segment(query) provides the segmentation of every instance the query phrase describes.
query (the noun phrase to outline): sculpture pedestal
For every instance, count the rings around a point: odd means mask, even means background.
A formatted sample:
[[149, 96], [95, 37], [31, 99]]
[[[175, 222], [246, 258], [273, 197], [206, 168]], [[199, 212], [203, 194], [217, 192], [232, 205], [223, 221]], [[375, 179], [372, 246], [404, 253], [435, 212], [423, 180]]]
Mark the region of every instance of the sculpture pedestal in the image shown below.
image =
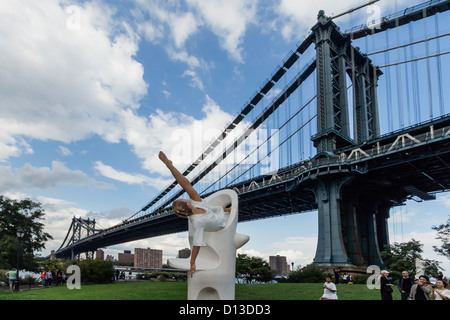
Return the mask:
[[[204, 240], [207, 246], [201, 247], [196, 260], [196, 271], [191, 278], [190, 273], [190, 258], [184, 259], [169, 259], [168, 263], [172, 267], [177, 269], [186, 270], [188, 274], [188, 300], [234, 300], [235, 296], [235, 280], [236, 258], [236, 250], [249, 241], [249, 236], [236, 233], [236, 229], [238, 220], [238, 197], [235, 191], [226, 189], [217, 192], [204, 199], [210, 206], [225, 206], [231, 204], [231, 210], [225, 227], [219, 231], [211, 232], [204, 232]], [[192, 251], [192, 243], [191, 226], [189, 222], [189, 240]]]

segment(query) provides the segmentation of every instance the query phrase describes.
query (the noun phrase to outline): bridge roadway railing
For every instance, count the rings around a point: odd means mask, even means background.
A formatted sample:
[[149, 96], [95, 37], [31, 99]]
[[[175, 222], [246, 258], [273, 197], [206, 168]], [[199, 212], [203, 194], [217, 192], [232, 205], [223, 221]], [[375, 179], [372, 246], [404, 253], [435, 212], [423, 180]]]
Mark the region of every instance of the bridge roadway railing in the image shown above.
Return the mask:
[[[368, 171], [368, 167], [365, 163], [365, 161], [380, 157], [387, 157], [392, 154], [402, 151], [447, 139], [450, 139], [450, 115], [446, 115], [429, 121], [384, 135], [376, 139], [357, 145], [352, 146], [342, 150], [341, 154], [332, 156], [318, 155], [314, 158], [291, 165], [280, 170], [257, 178], [250, 179], [230, 187], [236, 190], [240, 195], [261, 188], [269, 187], [284, 182], [291, 180], [296, 179], [300, 182], [320, 175], [346, 171], [364, 174]], [[445, 121], [448, 123], [435, 130], [435, 123]], [[421, 128], [418, 134], [414, 132]]]
[[388, 29], [394, 28], [399, 26], [431, 16], [437, 13], [446, 11], [450, 9], [450, 0], [431, 0], [405, 9], [389, 15], [374, 20], [369, 24], [364, 24], [357, 26], [345, 31], [344, 34], [349, 36], [353, 39], [361, 38], [375, 33], [382, 32]]

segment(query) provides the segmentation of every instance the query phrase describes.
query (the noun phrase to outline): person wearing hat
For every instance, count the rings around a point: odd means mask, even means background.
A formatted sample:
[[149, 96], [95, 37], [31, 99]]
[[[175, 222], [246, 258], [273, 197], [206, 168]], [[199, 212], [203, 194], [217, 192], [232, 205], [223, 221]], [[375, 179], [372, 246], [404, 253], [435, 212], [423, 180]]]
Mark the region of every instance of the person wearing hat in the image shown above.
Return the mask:
[[393, 300], [392, 298], [392, 294], [393, 290], [392, 287], [394, 286], [390, 281], [388, 278], [389, 274], [390, 273], [386, 270], [382, 270], [381, 272], [380, 279], [380, 287], [381, 299], [384, 300]]
[[420, 275], [418, 281], [412, 286], [410, 294], [410, 300], [428, 300], [430, 299], [430, 295], [432, 291], [432, 287], [429, 283], [429, 279], [428, 276], [424, 275]]

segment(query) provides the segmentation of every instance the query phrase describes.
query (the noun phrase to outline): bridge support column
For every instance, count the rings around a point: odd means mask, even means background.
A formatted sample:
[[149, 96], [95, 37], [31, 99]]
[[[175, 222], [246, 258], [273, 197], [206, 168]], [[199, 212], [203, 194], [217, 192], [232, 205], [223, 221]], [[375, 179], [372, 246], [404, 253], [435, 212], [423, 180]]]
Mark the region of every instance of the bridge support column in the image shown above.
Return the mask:
[[389, 241], [387, 223], [391, 203], [382, 197], [366, 189], [351, 176], [345, 177], [336, 177], [329, 179], [319, 177], [314, 190], [318, 207], [318, 224], [319, 228], [317, 249], [314, 264], [319, 266], [350, 267], [376, 265], [383, 267], [384, 263], [381, 257], [380, 252]]
[[322, 266], [353, 266], [347, 254], [342, 233], [341, 224], [341, 188], [347, 179], [322, 180], [319, 179], [315, 189], [316, 200], [318, 205], [318, 222], [319, 228], [318, 241], [316, 255], [314, 259], [314, 264]]
[[377, 265], [383, 268], [384, 264], [380, 254], [385, 245], [389, 243], [387, 221], [391, 204], [381, 196], [379, 196], [382, 192], [364, 190], [364, 187], [359, 184], [349, 185], [344, 192], [345, 201], [342, 202], [341, 225], [346, 250], [352, 264], [359, 265]]
[[368, 202], [364, 201], [358, 202], [357, 213], [360, 236], [359, 241], [365, 265], [374, 265], [383, 266], [384, 264], [382, 259], [380, 255], [380, 248], [378, 236], [378, 231], [379, 227], [377, 223], [378, 217], [378, 205], [372, 201]]

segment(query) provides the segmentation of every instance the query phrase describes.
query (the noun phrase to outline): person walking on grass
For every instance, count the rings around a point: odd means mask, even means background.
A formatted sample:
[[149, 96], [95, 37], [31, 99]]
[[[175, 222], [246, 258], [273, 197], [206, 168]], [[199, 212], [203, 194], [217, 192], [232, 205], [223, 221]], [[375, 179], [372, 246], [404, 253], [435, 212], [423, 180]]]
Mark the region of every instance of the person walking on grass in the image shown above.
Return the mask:
[[11, 291], [14, 291], [17, 279], [17, 272], [15, 270], [11, 270], [11, 271], [6, 272], [6, 274], [9, 280], [9, 286]]

